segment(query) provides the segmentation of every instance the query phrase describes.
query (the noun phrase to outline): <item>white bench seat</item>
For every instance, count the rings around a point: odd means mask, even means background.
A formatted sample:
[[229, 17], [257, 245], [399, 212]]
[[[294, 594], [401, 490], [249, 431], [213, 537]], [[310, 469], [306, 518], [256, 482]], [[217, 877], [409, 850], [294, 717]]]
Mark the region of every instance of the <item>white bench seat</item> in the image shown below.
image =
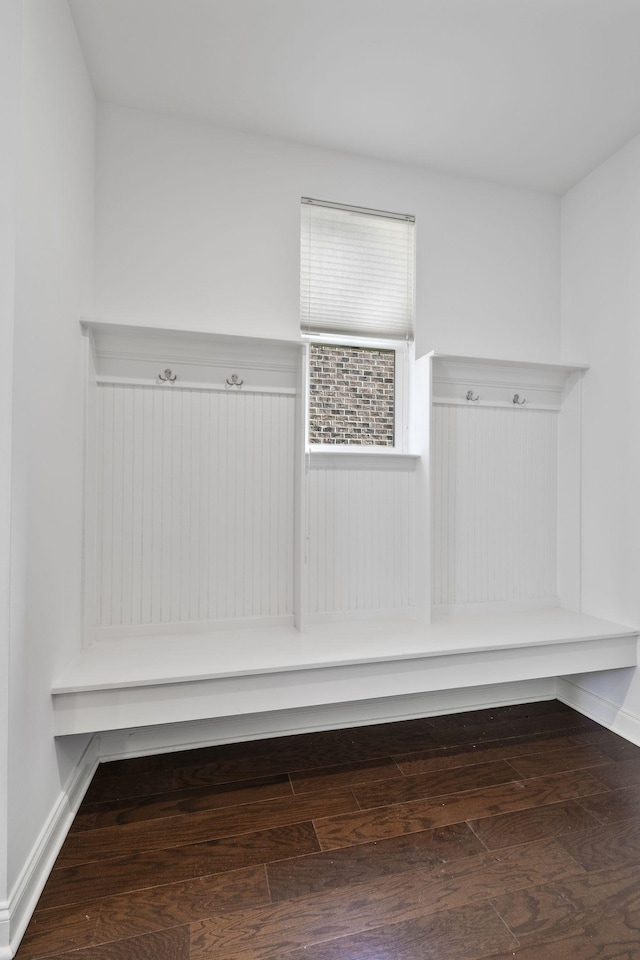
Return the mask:
[[417, 694], [631, 667], [637, 664], [637, 632], [630, 628], [555, 607], [522, 613], [445, 619], [429, 624], [409, 619], [356, 621], [315, 625], [303, 634], [290, 627], [262, 627], [115, 639], [99, 642], [81, 652], [60, 675], [52, 690], [56, 735], [89, 733], [187, 721], [229, 717]]

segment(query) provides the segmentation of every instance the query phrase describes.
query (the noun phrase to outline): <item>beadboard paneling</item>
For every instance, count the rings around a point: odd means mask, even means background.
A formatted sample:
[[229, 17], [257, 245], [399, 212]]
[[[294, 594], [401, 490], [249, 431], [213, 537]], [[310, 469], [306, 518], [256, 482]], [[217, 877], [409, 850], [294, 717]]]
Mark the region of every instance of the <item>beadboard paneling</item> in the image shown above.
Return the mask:
[[445, 606], [485, 603], [522, 603], [547, 600], [556, 596], [557, 502], [557, 415], [554, 411], [470, 406], [437, 403], [433, 410], [433, 603]]
[[295, 397], [291, 395], [246, 393], [102, 383], [98, 385], [97, 421], [98, 483], [96, 512], [97, 626], [110, 627], [291, 615], [293, 611], [293, 490]]
[[307, 566], [309, 609], [311, 615], [336, 612], [378, 610], [396, 610], [414, 605], [415, 464], [408, 462], [400, 468], [396, 465], [357, 467], [346, 463], [344, 467], [313, 465], [309, 472], [308, 503], [308, 551]]

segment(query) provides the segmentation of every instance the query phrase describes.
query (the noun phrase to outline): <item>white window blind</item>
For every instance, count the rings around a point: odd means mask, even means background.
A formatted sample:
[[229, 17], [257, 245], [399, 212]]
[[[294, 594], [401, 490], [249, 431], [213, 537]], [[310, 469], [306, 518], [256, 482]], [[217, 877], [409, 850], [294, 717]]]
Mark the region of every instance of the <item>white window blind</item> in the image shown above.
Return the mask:
[[413, 338], [414, 294], [414, 217], [329, 204], [303, 197], [302, 204], [301, 254], [301, 330], [307, 334], [357, 335], [380, 338], [409, 339]]

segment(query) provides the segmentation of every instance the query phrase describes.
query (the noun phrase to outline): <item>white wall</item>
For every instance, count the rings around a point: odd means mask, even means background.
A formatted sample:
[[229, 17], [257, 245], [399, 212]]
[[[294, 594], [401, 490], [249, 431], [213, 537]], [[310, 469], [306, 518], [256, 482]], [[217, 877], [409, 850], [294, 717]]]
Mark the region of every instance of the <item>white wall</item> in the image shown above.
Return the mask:
[[[640, 628], [640, 442], [640, 391], [638, 387], [638, 363], [640, 351], [640, 137], [636, 138], [571, 190], [562, 200], [562, 347], [565, 357], [580, 358], [593, 366], [583, 383], [582, 589], [583, 611]], [[580, 681], [584, 687], [640, 718], [640, 681], [627, 672]]]
[[[8, 825], [8, 888], [9, 898], [15, 898], [39, 835], [57, 805], [64, 801], [64, 788], [84, 748], [83, 738], [57, 745], [53, 740], [50, 689], [55, 674], [79, 645], [81, 610], [82, 437], [82, 359], [78, 317], [89, 308], [92, 283], [95, 132], [95, 102], [66, 0], [24, 0], [23, 11], [14, 310], [11, 589], [9, 689]], [[3, 368], [12, 361], [3, 356]]]
[[295, 339], [299, 332], [299, 207], [301, 195], [414, 214], [417, 219], [417, 353], [432, 350], [547, 361], [559, 358], [559, 199], [551, 196], [293, 144], [108, 105], [99, 109], [97, 212], [96, 313], [99, 318]]

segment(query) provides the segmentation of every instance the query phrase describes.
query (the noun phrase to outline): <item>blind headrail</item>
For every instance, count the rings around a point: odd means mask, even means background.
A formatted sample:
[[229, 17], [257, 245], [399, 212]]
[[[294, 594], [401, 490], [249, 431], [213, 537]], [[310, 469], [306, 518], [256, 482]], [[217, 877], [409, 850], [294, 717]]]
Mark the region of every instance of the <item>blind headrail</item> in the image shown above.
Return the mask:
[[302, 197], [301, 202], [308, 205], [341, 210], [389, 219], [393, 219], [411, 223], [415, 223], [415, 216], [408, 214], [397, 213], [366, 208], [345, 204], [328, 201], [319, 200], [314, 198]]

